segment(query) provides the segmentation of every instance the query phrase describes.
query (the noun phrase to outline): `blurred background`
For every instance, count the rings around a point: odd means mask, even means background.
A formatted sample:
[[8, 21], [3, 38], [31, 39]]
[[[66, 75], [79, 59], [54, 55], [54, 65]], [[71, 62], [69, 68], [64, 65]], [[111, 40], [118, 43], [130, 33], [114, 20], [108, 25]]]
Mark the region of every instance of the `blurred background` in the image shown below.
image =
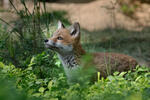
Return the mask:
[[[79, 90], [83, 92], [82, 96], [86, 98], [94, 97], [93, 96], [96, 92], [100, 96], [96, 98], [102, 97], [102, 100], [106, 100], [104, 98], [109, 97], [107, 100], [121, 100], [116, 98], [123, 98], [127, 96], [131, 93], [137, 93], [137, 91], [142, 91], [144, 95], [143, 98], [145, 97], [150, 98], [149, 95], [150, 91], [149, 86], [149, 70], [141, 69], [140, 70], [136, 69], [135, 73], [131, 73], [127, 74], [127, 80], [122, 81], [122, 76], [119, 81], [119, 77], [110, 78], [110, 81], [116, 78], [116, 82], [113, 81], [112, 84], [109, 84], [109, 78], [105, 81], [100, 81], [103, 83], [95, 86], [97, 89], [95, 93], [95, 89], [91, 90], [91, 94], [85, 95], [89, 93], [89, 87], [85, 90], [77, 85], [76, 87], [68, 88], [65, 78], [62, 73], [63, 73], [60, 62], [54, 52], [49, 50], [45, 49], [43, 42], [45, 38], [49, 38], [52, 33], [57, 29], [57, 23], [59, 19], [68, 27], [75, 22], [79, 22], [81, 27], [81, 36], [82, 34], [81, 42], [84, 49], [88, 52], [114, 52], [126, 54], [132, 56], [137, 59], [140, 65], [146, 66], [150, 66], [150, 0], [0, 0], [0, 82], [0, 100], [21, 100], [33, 100], [37, 100], [37, 98], [26, 98], [29, 97], [42, 97], [47, 98], [43, 100], [47, 100], [69, 100], [81, 100], [79, 99], [61, 99], [64, 98], [68, 98], [71, 92], [72, 93], [71, 98], [74, 98], [74, 95], [79, 96], [78, 91]], [[137, 94], [133, 97], [138, 97], [124, 100], [150, 100], [148, 99], [142, 99], [142, 94]], [[148, 72], [142, 75], [138, 77], [139, 73]], [[90, 100], [101, 100], [99, 99], [87, 99]], [[10, 79], [14, 81], [9, 83]], [[131, 79], [134, 82], [131, 85]], [[18, 93], [18, 90], [24, 90]], [[106, 83], [106, 87], [102, 84]], [[10, 96], [4, 93], [7, 92]], [[105, 94], [99, 94], [103, 92]], [[104, 87], [106, 89], [103, 91]], [[119, 85], [122, 84], [122, 87]], [[119, 83], [121, 79], [121, 83]], [[8, 84], [8, 88], [6, 84]], [[42, 98], [38, 98], [40, 100]]]
[[[149, 30], [150, 22], [150, 0], [0, 0], [0, 19], [1, 27], [5, 27], [7, 31], [11, 32], [8, 37], [1, 32], [2, 38], [7, 37], [7, 40], [11, 40], [14, 45], [6, 44], [4, 46], [8, 45], [7, 50], [1, 50], [0, 52], [5, 51], [5, 58], [9, 56], [9, 58], [14, 64], [19, 62], [16, 56], [14, 55], [18, 54], [22, 55], [22, 53], [17, 52], [16, 47], [17, 47], [14, 41], [18, 41], [25, 40], [23, 44], [20, 48], [27, 50], [24, 48], [30, 47], [26, 49], [32, 49], [34, 51], [33, 54], [36, 52], [42, 51], [42, 45], [41, 41], [43, 37], [42, 31], [45, 30], [47, 31], [46, 36], [47, 38], [49, 36], [50, 32], [54, 32], [56, 28], [58, 19], [62, 21], [68, 26], [74, 22], [79, 22], [81, 26], [82, 36], [82, 42], [86, 50], [93, 52], [102, 51], [102, 52], [107, 51], [124, 53], [132, 56], [136, 58], [141, 64], [148, 65], [150, 64], [150, 28]], [[20, 40], [17, 37], [13, 38], [15, 36], [19, 36]], [[28, 42], [32, 40], [31, 44]], [[36, 40], [40, 37], [39, 41]], [[3, 28], [0, 30], [5, 30]], [[4, 56], [4, 52], [2, 55]], [[29, 50], [25, 51], [28, 52]]]

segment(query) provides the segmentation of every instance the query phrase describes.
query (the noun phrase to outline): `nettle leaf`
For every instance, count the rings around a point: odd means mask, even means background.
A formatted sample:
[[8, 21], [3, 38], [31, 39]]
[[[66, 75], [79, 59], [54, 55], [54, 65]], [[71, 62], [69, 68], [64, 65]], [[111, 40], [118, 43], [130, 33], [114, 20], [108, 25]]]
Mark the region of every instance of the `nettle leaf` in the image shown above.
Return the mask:
[[51, 90], [53, 82], [51, 80], [48, 84], [48, 89]]
[[116, 76], [120, 73], [118, 72], [114, 72], [113, 75]]
[[45, 89], [44, 87], [40, 87], [39, 90], [39, 92], [44, 93]]
[[142, 78], [142, 76], [139, 76], [135, 79], [135, 83], [136, 82]]
[[39, 80], [38, 80], [34, 83], [39, 84], [43, 83]]
[[121, 76], [123, 77], [127, 72], [122, 72], [118, 75]]
[[108, 78], [111, 82], [112, 81], [116, 79], [112, 76], [108, 76]]
[[150, 72], [147, 72], [145, 75], [145, 77], [149, 77], [150, 79]]
[[33, 96], [38, 97], [42, 96], [41, 95], [41, 93], [34, 93]]
[[1, 61], [0, 64], [0, 68], [4, 68], [5, 66]]

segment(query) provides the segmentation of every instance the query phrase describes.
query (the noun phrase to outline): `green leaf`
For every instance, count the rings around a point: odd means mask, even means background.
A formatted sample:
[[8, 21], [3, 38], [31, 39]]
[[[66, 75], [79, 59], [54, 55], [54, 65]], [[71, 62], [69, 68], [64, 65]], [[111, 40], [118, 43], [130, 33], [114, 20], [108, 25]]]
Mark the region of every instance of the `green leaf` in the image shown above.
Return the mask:
[[1, 62], [0, 63], [0, 68], [4, 68], [5, 65]]
[[53, 82], [51, 80], [48, 84], [48, 89], [51, 90]]
[[112, 76], [108, 76], [108, 78], [111, 82], [112, 81], [116, 79]]
[[120, 76], [124, 76], [127, 72], [122, 72], [118, 75]]
[[114, 72], [113, 75], [116, 76], [120, 73], [118, 72]]
[[42, 94], [39, 93], [35, 93], [34, 95], [33, 93], [33, 96], [38, 97]]
[[40, 87], [39, 90], [39, 92], [43, 93], [45, 89], [44, 87]]
[[135, 82], [136, 82], [141, 78], [143, 77], [141, 76], [140, 76], [136, 78]]

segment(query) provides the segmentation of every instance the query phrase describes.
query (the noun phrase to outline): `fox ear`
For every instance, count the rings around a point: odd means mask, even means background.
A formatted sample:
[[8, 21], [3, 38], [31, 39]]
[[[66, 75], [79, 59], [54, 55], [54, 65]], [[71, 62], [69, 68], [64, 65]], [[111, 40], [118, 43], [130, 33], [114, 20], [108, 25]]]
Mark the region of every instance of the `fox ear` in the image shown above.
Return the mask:
[[76, 22], [72, 25], [71, 25], [69, 29], [71, 36], [75, 37], [79, 37], [80, 35], [80, 26], [78, 22]]
[[65, 28], [65, 27], [61, 21], [59, 19], [58, 24], [58, 28], [57, 29]]

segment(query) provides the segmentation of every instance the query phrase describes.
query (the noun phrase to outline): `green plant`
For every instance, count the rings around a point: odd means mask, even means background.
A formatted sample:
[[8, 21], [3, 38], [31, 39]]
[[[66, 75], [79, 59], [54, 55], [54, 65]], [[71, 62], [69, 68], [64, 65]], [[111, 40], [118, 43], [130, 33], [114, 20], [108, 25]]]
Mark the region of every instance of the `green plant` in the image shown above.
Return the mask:
[[122, 12], [127, 15], [130, 16], [134, 13], [137, 7], [136, 5], [131, 6], [124, 4], [123, 4], [121, 8]]
[[[35, 0], [33, 1], [34, 7], [35, 8], [31, 11], [27, 8], [25, 0], [21, 0], [21, 5], [23, 5], [24, 9], [18, 10], [15, 6], [11, 0], [9, 1], [16, 12], [16, 15], [17, 13], [19, 19], [18, 19], [15, 21], [13, 21], [14, 25], [14, 26], [11, 25], [2, 19], [0, 19], [0, 21], [4, 22], [5, 23], [7, 27], [5, 28], [3, 26], [0, 26], [0, 48], [3, 50], [0, 50], [0, 59], [1, 59], [6, 62], [10, 62], [16, 66], [16, 67], [20, 67], [24, 68], [31, 62], [29, 62], [33, 55], [35, 55], [42, 52], [45, 49], [44, 42], [45, 37], [50, 35], [50, 32], [53, 32], [52, 27], [56, 27], [56, 23], [58, 20], [59, 19], [66, 23], [64, 24], [69, 24], [69, 22], [63, 17], [66, 13], [62, 11], [57, 11], [49, 13], [48, 13], [46, 9], [44, 0], [43, 1], [43, 3], [39, 4], [41, 3], [37, 0]], [[42, 30], [47, 30], [47, 32], [46, 32]], [[3, 28], [5, 29], [3, 30], [2, 30]], [[51, 26], [51, 30], [50, 28]]]
[[2, 79], [0, 79], [0, 99], [3, 100], [43, 100], [40, 98], [33, 97], [29, 97], [24, 93], [26, 92], [21, 91], [17, 91], [16, 89], [13, 81], [9, 81], [8, 83], [8, 80]]
[[132, 73], [131, 71], [119, 73], [120, 72], [115, 72], [114, 74], [107, 77], [106, 79], [102, 78], [97, 81], [93, 84], [87, 84], [81, 85], [77, 83], [72, 85], [68, 86], [66, 79], [66, 78], [63, 73], [56, 73], [59, 74], [50, 78], [47, 77], [42, 79], [37, 77], [37, 74], [34, 74], [32, 66], [32, 62], [31, 65], [30, 63], [28, 68], [24, 70], [17, 68], [16, 68], [12, 65], [4, 65], [1, 61], [0, 66], [0, 72], [1, 80], [7, 79], [7, 82], [12, 82], [12, 80], [15, 80], [14, 85], [19, 91], [17, 92], [22, 93], [23, 90], [24, 92], [28, 97], [32, 98], [34, 97], [41, 98], [44, 100], [72, 100], [77, 100], [75, 99], [82, 100], [121, 100], [119, 99], [126, 100], [149, 100], [150, 98], [149, 94], [150, 92], [150, 69], [147, 67], [141, 67], [137, 66], [137, 68]]
[[32, 58], [30, 62], [29, 66], [33, 68], [33, 72], [35, 73], [38, 78], [43, 78], [50, 77], [50, 78], [58, 76], [58, 73], [61, 72], [61, 68], [62, 70], [61, 66], [60, 61], [57, 59], [55, 54], [51, 52], [42, 52], [42, 53], [32, 57]]

